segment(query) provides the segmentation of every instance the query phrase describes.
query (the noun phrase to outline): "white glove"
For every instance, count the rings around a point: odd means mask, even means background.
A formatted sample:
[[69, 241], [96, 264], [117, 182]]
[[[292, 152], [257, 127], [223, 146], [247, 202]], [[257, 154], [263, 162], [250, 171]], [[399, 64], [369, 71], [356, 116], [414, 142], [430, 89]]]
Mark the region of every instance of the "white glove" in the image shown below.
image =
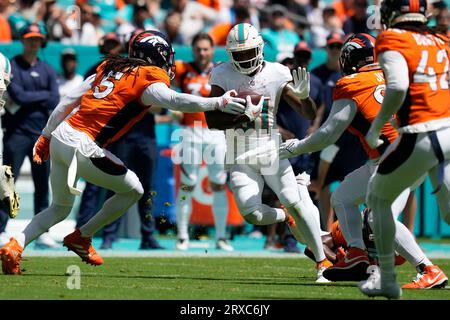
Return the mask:
[[241, 98], [236, 97], [238, 93], [234, 90], [229, 90], [231, 91], [227, 91], [224, 95], [219, 98], [219, 103], [216, 109], [226, 113], [235, 114], [240, 114], [244, 113], [245, 109], [245, 100]]
[[293, 80], [293, 89], [295, 94], [301, 99], [305, 99], [309, 97], [310, 87], [310, 76], [309, 72], [307, 72], [305, 68], [299, 67], [298, 66], [297, 70], [294, 69], [292, 74]]
[[370, 148], [374, 149], [378, 147], [384, 143], [384, 141], [380, 139], [379, 140], [380, 132], [381, 131], [374, 129], [374, 127], [372, 125], [365, 137], [365, 139]]
[[252, 97], [248, 96], [246, 98], [246, 106], [244, 114], [250, 119], [250, 122], [254, 121], [260, 114], [261, 113], [264, 101], [264, 97], [263, 96], [261, 97], [259, 102], [256, 105], [252, 103], [251, 98]]
[[294, 157], [300, 154], [297, 150], [300, 145], [301, 145], [301, 141], [297, 139], [290, 139], [280, 144], [278, 151], [280, 160], [287, 159], [293, 157]]

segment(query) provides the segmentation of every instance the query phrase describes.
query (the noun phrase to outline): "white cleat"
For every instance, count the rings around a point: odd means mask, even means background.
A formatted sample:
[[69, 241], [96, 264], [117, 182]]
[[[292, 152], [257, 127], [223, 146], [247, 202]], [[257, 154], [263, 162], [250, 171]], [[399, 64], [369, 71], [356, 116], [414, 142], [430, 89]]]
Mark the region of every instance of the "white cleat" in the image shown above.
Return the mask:
[[330, 283], [331, 281], [327, 279], [323, 276], [323, 272], [327, 269], [326, 267], [322, 267], [318, 269], [316, 281], [314, 282], [319, 283]]
[[234, 251], [234, 249], [229, 242], [225, 239], [218, 239], [216, 243], [216, 249], [218, 249], [230, 252], [233, 251]]
[[189, 240], [187, 239], [177, 239], [176, 246], [176, 250], [183, 251], [187, 251], [189, 248]]
[[380, 271], [379, 266], [370, 266], [369, 269], [371, 274], [367, 280], [359, 282], [358, 286], [361, 292], [370, 297], [382, 296], [391, 299], [400, 299], [402, 295], [402, 290], [395, 280], [395, 275], [392, 282], [387, 285], [382, 286]]
[[52, 238], [48, 232], [46, 232], [36, 239], [35, 244], [38, 248], [45, 249], [54, 249], [61, 248], [62, 246]]

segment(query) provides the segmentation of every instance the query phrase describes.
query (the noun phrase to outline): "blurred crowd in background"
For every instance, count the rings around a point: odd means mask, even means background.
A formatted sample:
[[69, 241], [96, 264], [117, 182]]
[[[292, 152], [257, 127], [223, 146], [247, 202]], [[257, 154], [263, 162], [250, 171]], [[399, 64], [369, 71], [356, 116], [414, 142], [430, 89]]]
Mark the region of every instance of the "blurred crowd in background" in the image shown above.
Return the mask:
[[[281, 51], [290, 52], [300, 38], [308, 42], [311, 48], [325, 47], [325, 38], [332, 32], [338, 31], [346, 34], [358, 32], [374, 32], [373, 12], [378, 0], [342, 0], [338, 1], [322, 0], [142, 0], [47, 0], [43, 1], [29, 0], [0, 0], [0, 41], [7, 42], [20, 37], [20, 31], [26, 23], [38, 23], [47, 28], [49, 40], [61, 41], [66, 44], [97, 45], [102, 37], [109, 32], [115, 32], [121, 37], [126, 37], [134, 28], [149, 29], [157, 29], [166, 33], [174, 44], [190, 44], [194, 35], [201, 31], [209, 32], [217, 45], [223, 45], [226, 36], [232, 25], [241, 22], [249, 22], [261, 30], [267, 45]], [[435, 19], [434, 24], [448, 25], [448, 8], [445, 0], [430, 1], [429, 11]]]
[[[211, 40], [211, 47], [225, 45], [226, 36], [235, 24], [245, 22], [253, 24], [260, 30], [266, 46], [277, 52], [276, 60], [292, 69], [299, 66], [309, 67], [314, 49], [326, 49], [326, 62], [311, 71], [311, 95], [318, 108], [318, 117], [313, 121], [302, 120], [284, 101], [280, 102], [277, 120], [284, 139], [301, 138], [317, 129], [326, 119], [332, 104], [332, 94], [336, 81], [342, 76], [339, 67], [340, 50], [347, 34], [364, 32], [376, 35], [377, 26], [373, 16], [375, 2], [367, 0], [322, 1], [314, 0], [131, 0], [88, 0], [84, 1], [58, 0], [43, 1], [27, 0], [0, 0], [0, 42], [23, 40], [30, 34], [42, 34], [41, 41], [57, 41], [67, 45], [99, 46], [101, 55], [126, 53], [126, 45], [133, 31], [141, 29], [156, 29], [164, 32], [175, 45], [192, 45], [192, 39], [200, 32], [207, 33]], [[4, 161], [12, 163], [17, 177], [25, 156], [30, 156], [33, 145], [47, 120], [35, 114], [11, 111], [13, 103], [29, 111], [31, 106], [51, 111], [56, 105], [59, 98], [80, 84], [84, 78], [94, 72], [98, 62], [84, 75], [77, 74], [77, 52], [70, 48], [63, 51], [61, 57], [62, 74], [57, 75], [48, 64], [36, 71], [46, 75], [54, 88], [27, 88], [24, 78], [14, 80], [8, 89], [10, 98], [9, 108], [3, 118], [4, 140]], [[323, 230], [327, 230], [335, 218], [330, 203], [331, 186], [335, 182], [342, 181], [346, 174], [361, 166], [367, 159], [357, 138], [345, 133], [334, 145], [312, 155], [304, 155], [291, 159], [295, 173], [308, 172], [312, 179], [310, 190], [320, 210]], [[138, 126], [125, 138], [126, 142], [118, 150], [124, 154], [119, 158], [133, 162], [133, 155], [142, 152], [125, 149], [134, 144], [140, 146], [148, 144], [150, 171], [154, 168], [156, 159], [155, 122], [173, 121], [168, 115], [148, 115], [144, 125]], [[267, 234], [266, 249], [284, 245], [286, 251], [297, 252], [295, 239], [287, 233], [285, 227], [270, 226], [263, 229], [257, 227], [251, 232], [255, 236]], [[151, 221], [145, 211], [147, 205], [144, 199], [140, 206], [143, 238], [141, 248], [157, 249], [161, 247], [153, 236], [155, 228], [164, 233], [167, 228], [160, 222]], [[42, 177], [48, 174], [48, 167], [43, 168], [31, 167], [36, 192], [34, 200], [35, 213], [48, 206], [48, 185]], [[78, 225], [94, 214], [99, 205], [99, 190], [88, 185], [83, 195]], [[449, 15], [447, 1], [429, 1], [430, 25], [449, 26]], [[403, 220], [409, 229], [413, 231], [416, 203], [412, 192]], [[104, 236], [104, 248], [110, 248], [118, 229], [116, 224], [106, 228]], [[12, 59], [13, 76], [26, 64], [20, 55]], [[264, 195], [264, 202], [277, 206], [277, 198], [268, 188]], [[37, 50], [24, 43], [23, 57], [32, 60]], [[0, 239], [4, 233], [7, 220], [0, 212]], [[212, 59], [212, 49], [207, 57], [197, 55], [193, 50], [194, 60]], [[32, 90], [49, 96], [38, 101]], [[19, 158], [18, 141], [26, 141]], [[43, 237], [42, 243], [52, 248], [52, 241]], [[24, 31], [32, 23], [36, 29]], [[143, 168], [143, 163], [134, 165]], [[150, 190], [150, 181], [146, 190]]]

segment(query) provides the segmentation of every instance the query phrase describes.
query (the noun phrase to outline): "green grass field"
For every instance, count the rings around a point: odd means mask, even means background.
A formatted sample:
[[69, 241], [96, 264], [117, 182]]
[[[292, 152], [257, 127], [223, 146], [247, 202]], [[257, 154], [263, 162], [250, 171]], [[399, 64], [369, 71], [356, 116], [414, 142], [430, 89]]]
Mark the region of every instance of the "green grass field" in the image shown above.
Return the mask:
[[[27, 257], [23, 260], [22, 267], [24, 271], [22, 276], [0, 276], [0, 299], [159, 299], [196, 299], [314, 299], [367, 299], [359, 291], [355, 283], [346, 282], [322, 285], [315, 283], [315, 272], [313, 263], [309, 259], [247, 258], [200, 258], [188, 257], [166, 258], [105, 258], [105, 265], [98, 267], [88, 266], [76, 258]], [[404, 290], [403, 299], [450, 299], [450, 287], [438, 290]], [[81, 288], [73, 290], [67, 288], [68, 277], [66, 271], [69, 265], [81, 266]], [[397, 269], [401, 285], [408, 282], [415, 276], [415, 271], [410, 265], [406, 264]], [[440, 266], [446, 274], [450, 274], [450, 260], [437, 260], [433, 261]]]

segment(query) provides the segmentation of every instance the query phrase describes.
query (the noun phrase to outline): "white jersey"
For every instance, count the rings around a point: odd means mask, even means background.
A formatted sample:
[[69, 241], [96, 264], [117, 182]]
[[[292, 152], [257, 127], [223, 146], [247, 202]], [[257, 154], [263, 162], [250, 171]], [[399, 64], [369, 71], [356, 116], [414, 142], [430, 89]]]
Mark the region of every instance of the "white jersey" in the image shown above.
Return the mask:
[[277, 129], [276, 116], [278, 105], [283, 89], [288, 82], [292, 81], [292, 77], [289, 68], [278, 63], [274, 63], [265, 61], [261, 70], [254, 76], [250, 77], [235, 70], [230, 62], [226, 62], [216, 65], [212, 70], [209, 82], [211, 85], [215, 85], [221, 88], [225, 91], [236, 90], [240, 96], [251, 95], [260, 95], [266, 97], [261, 114], [254, 122], [241, 124], [241, 128], [245, 130], [252, 128], [256, 130], [256, 135], [246, 137], [244, 143], [234, 137], [232, 142], [227, 130], [226, 138], [227, 140], [227, 164], [230, 164], [230, 160], [235, 159], [248, 151], [267, 146], [268, 141], [281, 138], [278, 133], [272, 129]]
[[[231, 63], [227, 62], [219, 64], [212, 69], [211, 75], [209, 83], [220, 87], [225, 91], [236, 90], [240, 96], [248, 94], [261, 95], [266, 98], [261, 115], [254, 121], [254, 129], [272, 129], [277, 128], [276, 121], [276, 114], [281, 94], [284, 87], [288, 82], [292, 81], [292, 77], [289, 68], [278, 63], [274, 63], [265, 61], [260, 72], [252, 77], [241, 73], [234, 69]], [[242, 128], [247, 128], [251, 124], [245, 123]]]

